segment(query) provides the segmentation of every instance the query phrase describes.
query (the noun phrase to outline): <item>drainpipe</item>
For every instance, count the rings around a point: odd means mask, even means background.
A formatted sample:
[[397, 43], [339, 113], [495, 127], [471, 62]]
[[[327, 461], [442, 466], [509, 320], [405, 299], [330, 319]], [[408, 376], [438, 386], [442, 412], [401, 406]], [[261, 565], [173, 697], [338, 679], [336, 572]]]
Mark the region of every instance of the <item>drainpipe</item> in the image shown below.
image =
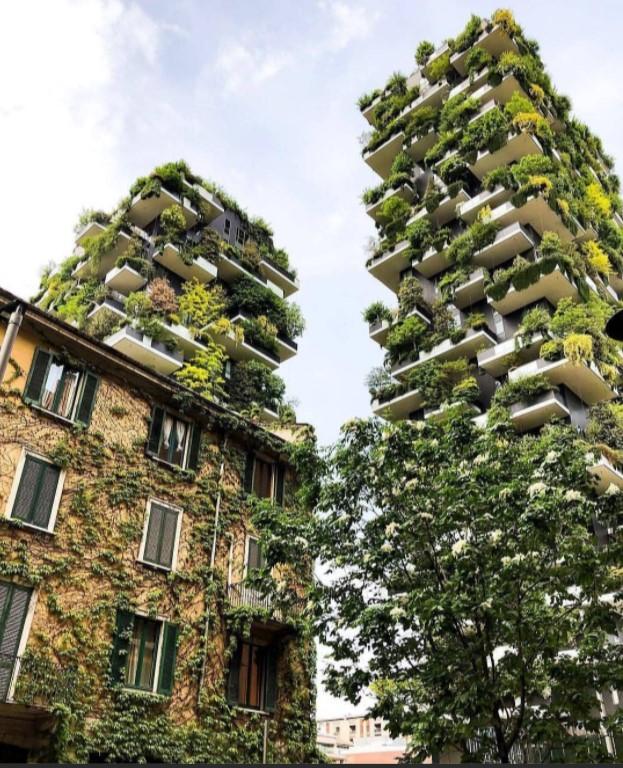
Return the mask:
[[[220, 516], [220, 510], [222, 495], [222, 484], [225, 466], [225, 452], [228, 440], [227, 435], [225, 435], [221, 448], [222, 456], [219, 470], [218, 489], [215, 506], [214, 529], [211, 551], [210, 562], [210, 575], [209, 584], [212, 585], [214, 578], [214, 570], [216, 558], [218, 528]], [[199, 707], [201, 692], [205, 681], [207, 657], [207, 644], [209, 635], [211, 619], [211, 604], [208, 598], [206, 601], [206, 618], [203, 636], [204, 659], [203, 660], [197, 696], [197, 703]]]
[[3, 381], [14, 344], [18, 334], [23, 318], [23, 306], [21, 302], [15, 301], [5, 306], [2, 311], [10, 311], [12, 312], [8, 321], [5, 334], [0, 349], [0, 385]]

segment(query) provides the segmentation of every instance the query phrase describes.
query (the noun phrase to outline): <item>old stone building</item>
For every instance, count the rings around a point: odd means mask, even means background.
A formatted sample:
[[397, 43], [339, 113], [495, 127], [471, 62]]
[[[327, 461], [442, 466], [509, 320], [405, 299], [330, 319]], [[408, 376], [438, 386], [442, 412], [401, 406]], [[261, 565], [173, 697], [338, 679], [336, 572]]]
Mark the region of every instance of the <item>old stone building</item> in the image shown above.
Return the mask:
[[[296, 461], [305, 452], [306, 440], [288, 441], [201, 397], [31, 305], [23, 304], [23, 318], [0, 391], [0, 757], [5, 760], [178, 761], [305, 761], [314, 750], [313, 699], [314, 649], [305, 599], [312, 568], [305, 535], [311, 514], [297, 500]], [[0, 341], [4, 336], [12, 295], [0, 290]]]

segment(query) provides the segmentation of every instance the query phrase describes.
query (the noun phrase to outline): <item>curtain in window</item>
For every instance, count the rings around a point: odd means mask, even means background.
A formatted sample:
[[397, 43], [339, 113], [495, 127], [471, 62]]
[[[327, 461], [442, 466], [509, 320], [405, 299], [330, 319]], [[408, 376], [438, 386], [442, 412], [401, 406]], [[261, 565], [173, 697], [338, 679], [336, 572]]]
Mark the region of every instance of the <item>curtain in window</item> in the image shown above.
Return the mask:
[[159, 457], [167, 461], [171, 460], [169, 453], [170, 443], [175, 421], [171, 416], [165, 415], [162, 432], [162, 439]]
[[181, 465], [183, 463], [187, 430], [188, 425], [182, 421], [176, 421], [176, 450], [173, 462]]
[[71, 418], [79, 377], [77, 371], [66, 371], [60, 381], [61, 391], [57, 393], [57, 405], [56, 412], [60, 415], [67, 418]]
[[52, 410], [55, 398], [55, 396], [63, 371], [63, 366], [53, 362], [50, 366], [41, 397], [41, 407], [47, 410]]

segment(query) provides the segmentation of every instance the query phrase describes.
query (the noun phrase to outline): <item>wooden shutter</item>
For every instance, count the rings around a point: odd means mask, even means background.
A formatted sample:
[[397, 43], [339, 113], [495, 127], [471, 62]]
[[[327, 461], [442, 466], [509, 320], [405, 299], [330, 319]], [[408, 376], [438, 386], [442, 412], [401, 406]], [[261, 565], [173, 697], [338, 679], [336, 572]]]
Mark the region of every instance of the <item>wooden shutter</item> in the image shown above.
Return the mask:
[[90, 423], [91, 416], [94, 405], [99, 382], [98, 377], [88, 371], [84, 376], [84, 382], [81, 397], [76, 412], [76, 421], [86, 425]]
[[111, 654], [111, 678], [114, 683], [124, 683], [127, 658], [131, 639], [130, 635], [134, 622], [134, 614], [118, 609], [116, 617], [116, 623]]
[[150, 505], [150, 510], [147, 522], [147, 529], [144, 549], [143, 552], [143, 559], [152, 563], [157, 563], [161, 528], [163, 519], [165, 512], [165, 508], [153, 501]]
[[12, 517], [42, 528], [48, 527], [57, 490], [60, 474], [59, 468], [41, 459], [27, 455], [23, 467], [22, 472], [11, 515]]
[[33, 361], [29, 374], [28, 380], [24, 392], [24, 399], [29, 402], [36, 403], [40, 403], [43, 388], [49, 367], [52, 358], [51, 354], [41, 349], [37, 349]]
[[193, 424], [191, 428], [190, 446], [187, 461], [187, 468], [196, 471], [198, 467], [201, 442], [201, 429], [198, 424]]
[[276, 466], [275, 491], [275, 501], [278, 505], [282, 506], [284, 502], [285, 490], [285, 482], [286, 466], [279, 462]]
[[239, 685], [241, 658], [242, 654], [242, 643], [238, 641], [229, 663], [229, 667], [227, 691], [227, 699], [230, 704], [235, 705], [239, 703], [239, 693], [240, 685]]
[[247, 541], [247, 572], [249, 573], [260, 568], [261, 562], [261, 552], [260, 545], [257, 539], [249, 537]]
[[155, 406], [152, 413], [149, 436], [147, 446], [147, 452], [157, 456], [159, 447], [164, 417], [164, 409], [159, 406]]
[[264, 692], [264, 709], [272, 713], [275, 709], [277, 701], [277, 648], [270, 646], [265, 649], [264, 664], [264, 677], [265, 681]]
[[163, 635], [159, 676], [158, 679], [157, 692], [162, 695], [171, 695], [173, 689], [177, 644], [178, 628], [176, 625], [165, 622], [163, 626]]
[[243, 487], [245, 492], [250, 493], [252, 492], [253, 484], [254, 459], [254, 455], [252, 452], [248, 452], [246, 456], [246, 461]]
[[168, 508], [164, 508], [164, 513], [161, 525], [159, 556], [159, 564], [168, 568], [173, 568], [173, 558], [178, 519], [179, 511]]
[[21, 639], [25, 620], [30, 601], [31, 589], [6, 582], [0, 582], [0, 701], [4, 701], [8, 695]]

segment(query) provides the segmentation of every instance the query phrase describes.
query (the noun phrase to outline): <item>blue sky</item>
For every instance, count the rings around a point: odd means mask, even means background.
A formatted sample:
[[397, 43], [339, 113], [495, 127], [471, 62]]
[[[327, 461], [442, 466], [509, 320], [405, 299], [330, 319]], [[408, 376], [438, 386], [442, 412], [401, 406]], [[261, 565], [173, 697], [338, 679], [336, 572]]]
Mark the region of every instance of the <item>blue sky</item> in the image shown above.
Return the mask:
[[[71, 253], [73, 225], [83, 207], [111, 208], [135, 178], [163, 161], [185, 158], [198, 173], [221, 184], [252, 214], [261, 215], [273, 225], [278, 245], [287, 249], [303, 284], [297, 297], [309, 324], [296, 357], [281, 368], [291, 397], [297, 398], [299, 419], [315, 424], [322, 443], [332, 441], [347, 418], [370, 414], [364, 375], [382, 359], [379, 348], [368, 339], [360, 311], [373, 300], [392, 296], [365, 271], [365, 243], [375, 230], [358, 199], [363, 189], [378, 181], [361, 160], [358, 137], [367, 127], [354, 104], [361, 93], [383, 84], [393, 70], [410, 71], [417, 42], [425, 38], [437, 43], [461, 30], [471, 11], [488, 16], [496, 3], [439, 0], [192, 0], [55, 0], [25, 1], [5, 7], [0, 32], [0, 149], [3, 256], [0, 285], [27, 297], [35, 292], [41, 267]], [[607, 151], [620, 161], [623, 152], [620, 32], [623, 8], [617, 1], [521, 0], [511, 6], [528, 35], [541, 41], [541, 54], [559, 90], [571, 97], [576, 113], [602, 137]], [[323, 707], [345, 708], [322, 699]]]

